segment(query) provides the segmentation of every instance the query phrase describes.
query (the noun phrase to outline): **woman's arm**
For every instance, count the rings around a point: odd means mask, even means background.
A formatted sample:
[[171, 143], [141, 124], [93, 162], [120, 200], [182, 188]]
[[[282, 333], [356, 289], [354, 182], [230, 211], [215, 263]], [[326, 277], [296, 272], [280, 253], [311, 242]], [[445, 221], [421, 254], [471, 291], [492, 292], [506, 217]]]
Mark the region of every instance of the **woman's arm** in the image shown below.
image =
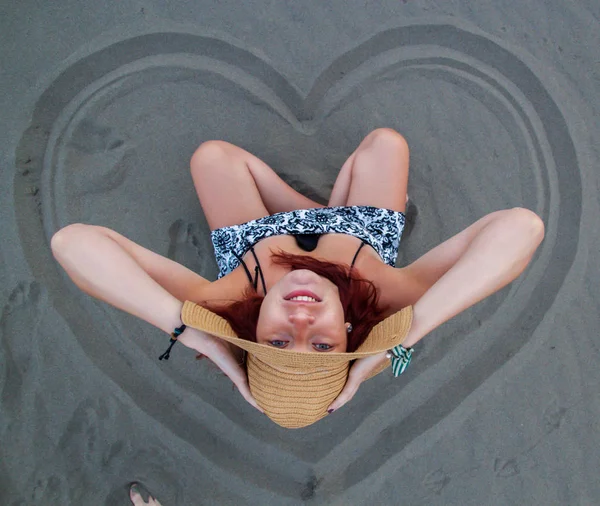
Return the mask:
[[181, 325], [180, 314], [183, 299], [192, 292], [193, 288], [201, 286], [201, 281], [194, 278], [192, 271], [189, 285], [186, 268], [139, 246], [108, 228], [79, 224], [74, 224], [61, 229], [52, 237], [51, 246], [54, 256], [77, 286], [88, 294], [142, 319], [168, 333], [172, 332], [174, 328]]
[[[62, 229], [53, 236], [51, 245], [54, 256], [77, 286], [88, 294], [142, 319], [169, 334], [181, 324], [182, 300], [193, 300], [199, 288], [208, 282], [177, 263], [144, 249], [107, 228], [78, 224], [74, 224]], [[246, 374], [226, 342], [192, 328], [188, 328], [177, 338], [181, 343], [207, 356], [232, 380], [247, 401], [262, 412], [250, 392]], [[165, 340], [165, 349], [169, 343]]]
[[[504, 287], [524, 271], [544, 236], [544, 224], [537, 215], [526, 209], [517, 208], [489, 214], [455, 236], [435, 248], [407, 267], [398, 271], [397, 280], [401, 280], [402, 289], [398, 289], [399, 308], [413, 304], [413, 320], [410, 331], [402, 344], [405, 348], [410, 348], [427, 334], [456, 315]], [[356, 361], [351, 368], [348, 380], [342, 392], [328, 409], [337, 410], [352, 398], [362, 382], [388, 358], [381, 354]]]
[[[73, 224], [62, 229], [53, 236], [51, 246], [54, 256], [77, 286], [86, 293], [144, 320], [169, 334], [181, 324], [180, 314], [183, 300], [194, 300], [200, 289], [209, 282], [178, 263], [144, 248], [108, 228], [81, 224]], [[184, 345], [199, 351], [204, 340], [201, 333], [192, 329], [178, 338]]]
[[404, 270], [416, 280], [422, 291], [413, 305], [413, 325], [403, 345], [409, 348], [430, 332], [446, 321], [509, 284], [524, 271], [544, 236], [544, 224], [536, 214], [526, 209], [516, 208], [490, 214], [426, 254]]
[[103, 233], [112, 239], [139, 264], [142, 269], [153, 279], [170, 293], [181, 301], [188, 300], [195, 301], [200, 300], [199, 293], [201, 288], [210, 284], [208, 280], [180, 264], [143, 247], [112, 230], [104, 227], [94, 227], [99, 233]]

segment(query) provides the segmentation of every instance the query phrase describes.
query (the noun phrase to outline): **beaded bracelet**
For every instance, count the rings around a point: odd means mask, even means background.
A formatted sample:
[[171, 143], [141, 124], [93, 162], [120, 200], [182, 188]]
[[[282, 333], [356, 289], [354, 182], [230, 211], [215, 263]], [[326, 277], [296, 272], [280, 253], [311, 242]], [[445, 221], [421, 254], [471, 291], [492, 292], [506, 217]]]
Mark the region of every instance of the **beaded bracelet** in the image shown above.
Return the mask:
[[179, 327], [175, 328], [173, 332], [171, 333], [170, 344], [168, 348], [159, 358], [159, 360], [168, 360], [170, 356], [170, 352], [172, 348], [177, 341], [179, 336], [183, 333], [183, 331], [187, 328], [185, 324], [183, 324]]

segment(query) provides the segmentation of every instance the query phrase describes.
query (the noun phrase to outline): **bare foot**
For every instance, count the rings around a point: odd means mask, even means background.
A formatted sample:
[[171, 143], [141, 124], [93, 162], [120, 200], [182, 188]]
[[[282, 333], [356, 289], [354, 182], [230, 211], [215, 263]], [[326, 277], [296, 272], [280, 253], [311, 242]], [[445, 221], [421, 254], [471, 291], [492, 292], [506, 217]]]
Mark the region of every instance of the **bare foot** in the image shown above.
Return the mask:
[[161, 503], [150, 495], [149, 496], [149, 501], [145, 502], [139, 490], [140, 490], [139, 484], [133, 483], [130, 488], [130, 498], [133, 505], [138, 506], [161, 506]]

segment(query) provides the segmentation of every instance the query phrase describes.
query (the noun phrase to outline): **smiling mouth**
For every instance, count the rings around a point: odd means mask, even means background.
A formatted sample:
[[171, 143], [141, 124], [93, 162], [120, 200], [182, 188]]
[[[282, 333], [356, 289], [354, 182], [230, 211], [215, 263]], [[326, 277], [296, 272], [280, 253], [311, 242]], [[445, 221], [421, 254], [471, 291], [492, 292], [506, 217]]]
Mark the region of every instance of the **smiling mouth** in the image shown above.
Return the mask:
[[311, 292], [304, 290], [298, 290], [291, 293], [284, 297], [284, 300], [288, 301], [301, 302], [305, 302], [312, 303], [321, 302], [321, 299]]

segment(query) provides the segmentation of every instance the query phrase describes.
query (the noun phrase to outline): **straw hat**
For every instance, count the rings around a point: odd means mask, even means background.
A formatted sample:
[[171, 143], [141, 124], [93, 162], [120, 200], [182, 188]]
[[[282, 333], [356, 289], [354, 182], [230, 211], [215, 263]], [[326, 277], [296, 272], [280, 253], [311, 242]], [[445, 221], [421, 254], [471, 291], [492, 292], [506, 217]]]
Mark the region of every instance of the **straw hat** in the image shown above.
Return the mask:
[[[246, 364], [250, 390], [257, 402], [269, 417], [280, 426], [288, 428], [300, 428], [310, 425], [327, 415], [327, 408], [343, 389], [348, 376], [350, 361], [384, 352], [402, 343], [410, 328], [412, 320], [412, 306], [407, 307], [378, 323], [371, 331], [361, 346], [354, 353], [303, 353], [280, 349], [238, 338], [227, 321], [209, 310], [190, 301], [185, 301], [181, 316], [184, 324], [225, 340], [248, 352]], [[372, 377], [386, 369], [390, 365], [388, 361], [368, 377]]]

